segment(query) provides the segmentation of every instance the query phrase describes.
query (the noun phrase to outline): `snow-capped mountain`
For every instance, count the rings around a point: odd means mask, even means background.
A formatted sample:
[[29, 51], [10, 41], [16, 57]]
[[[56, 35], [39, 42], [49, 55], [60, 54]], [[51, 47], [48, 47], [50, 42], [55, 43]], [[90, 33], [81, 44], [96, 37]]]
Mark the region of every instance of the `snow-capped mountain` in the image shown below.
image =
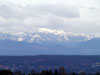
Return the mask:
[[74, 33], [61, 31], [48, 29], [44, 28], [40, 28], [37, 32], [27, 32], [13, 33], [2, 33], [1, 31], [0, 35], [0, 39], [3, 40], [7, 40], [20, 41], [18, 42], [23, 41], [31, 43], [40, 43], [38, 44], [47, 43], [53, 43], [62, 45], [67, 47], [71, 47], [74, 46], [79, 43], [83, 41], [85, 41], [89, 40], [93, 38], [97, 38], [97, 36], [93, 35], [84, 34]]
[[[0, 55], [33, 55], [48, 54], [53, 55], [57, 54], [72, 55], [83, 55], [87, 54], [88, 55], [92, 55], [90, 54], [96, 55], [100, 53], [99, 48], [100, 50], [100, 40], [99, 36], [95, 35], [80, 34], [74, 33], [70, 33], [62, 31], [52, 30], [43, 28], [41, 29], [40, 29], [36, 32], [29, 32], [25, 33], [27, 32], [13, 33], [15, 34], [11, 33], [2, 33], [1, 31], [0, 36]], [[96, 41], [95, 39], [96, 37]]]

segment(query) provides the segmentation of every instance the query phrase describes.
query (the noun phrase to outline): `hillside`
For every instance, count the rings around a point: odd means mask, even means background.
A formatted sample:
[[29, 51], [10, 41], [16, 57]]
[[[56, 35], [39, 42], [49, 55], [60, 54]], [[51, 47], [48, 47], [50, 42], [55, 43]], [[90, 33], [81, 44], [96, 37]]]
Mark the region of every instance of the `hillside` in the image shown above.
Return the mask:
[[79, 51], [79, 54], [88, 55], [100, 55], [100, 38], [95, 38], [93, 39], [79, 43], [76, 47], [73, 48], [73, 50], [77, 51], [77, 54]]
[[32, 43], [27, 42], [23, 41], [19, 42], [20, 41], [5, 40], [0, 40], [0, 55], [42, 55], [40, 54], [45, 55], [62, 55], [60, 54], [65, 55], [100, 55], [100, 39], [94, 39], [87, 41], [79, 43], [79, 44], [74, 47], [66, 47], [60, 44], [50, 43], [46, 42], [41, 44], [41, 43], [32, 42]]

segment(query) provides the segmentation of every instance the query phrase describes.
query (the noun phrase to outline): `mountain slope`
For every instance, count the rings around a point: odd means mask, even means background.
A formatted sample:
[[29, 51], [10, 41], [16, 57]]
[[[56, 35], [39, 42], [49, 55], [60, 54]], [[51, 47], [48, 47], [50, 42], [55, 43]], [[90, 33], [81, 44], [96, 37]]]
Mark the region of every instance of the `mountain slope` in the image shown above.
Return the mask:
[[13, 33], [2, 33], [1, 31], [0, 36], [0, 40], [9, 40], [18, 41], [31, 42], [29, 43], [33, 42], [41, 44], [40, 43], [42, 44], [43, 43], [48, 43], [46, 42], [50, 43], [59, 44], [66, 47], [72, 47], [83, 41], [86, 41], [94, 37], [94, 35], [81, 34], [75, 33], [66, 32], [62, 31], [55, 30], [45, 29], [43, 28], [38, 31], [36, 32], [27, 32]]
[[41, 55], [46, 54], [53, 55], [57, 54], [70, 55], [96, 55], [98, 54], [99, 56], [100, 52], [99, 50], [100, 48], [100, 39], [92, 39], [95, 38], [99, 38], [100, 36], [98, 35], [92, 35], [73, 33], [61, 31], [48, 29], [44, 28], [39, 29], [37, 32], [28, 32], [12, 33], [4, 33], [0, 32], [0, 55]]
[[20, 42], [9, 40], [0, 40], [0, 55], [34, 55], [41, 54], [39, 55], [44, 54], [51, 54], [49, 55], [58, 54], [67, 54], [71, 53], [69, 52], [69, 48], [65, 48], [64, 46], [59, 46], [61, 45], [47, 43], [43, 44], [32, 43], [24, 42]]
[[35, 42], [30, 43], [22, 41], [21, 42], [9, 40], [0, 40], [0, 55], [46, 55], [44, 54], [49, 55], [57, 55], [55, 54], [59, 55], [57, 54], [63, 55], [61, 54], [66, 55], [100, 55], [100, 39], [93, 39], [88, 41], [82, 42], [76, 46], [74, 47], [69, 48], [58, 44], [52, 43], [47, 43], [49, 42], [40, 44], [36, 43], [33, 43]]
[[78, 54], [89, 55], [100, 55], [100, 38], [95, 38], [93, 39], [79, 43], [78, 45], [73, 48], [73, 50], [77, 51]]

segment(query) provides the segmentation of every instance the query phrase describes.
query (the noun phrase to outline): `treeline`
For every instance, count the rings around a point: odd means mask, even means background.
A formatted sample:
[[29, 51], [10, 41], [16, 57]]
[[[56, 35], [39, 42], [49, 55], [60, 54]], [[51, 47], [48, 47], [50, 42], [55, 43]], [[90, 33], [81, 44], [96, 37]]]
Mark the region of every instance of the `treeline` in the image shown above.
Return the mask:
[[100, 72], [98, 72], [94, 74], [89, 74], [88, 72], [88, 74], [84, 72], [76, 73], [75, 72], [69, 73], [66, 72], [64, 67], [60, 67], [62, 68], [59, 68], [59, 70], [55, 69], [55, 71], [49, 70], [44, 70], [40, 72], [35, 72], [33, 69], [30, 73], [26, 74], [21, 72], [22, 71], [17, 71], [13, 72], [10, 70], [0, 70], [0, 75], [100, 75]]

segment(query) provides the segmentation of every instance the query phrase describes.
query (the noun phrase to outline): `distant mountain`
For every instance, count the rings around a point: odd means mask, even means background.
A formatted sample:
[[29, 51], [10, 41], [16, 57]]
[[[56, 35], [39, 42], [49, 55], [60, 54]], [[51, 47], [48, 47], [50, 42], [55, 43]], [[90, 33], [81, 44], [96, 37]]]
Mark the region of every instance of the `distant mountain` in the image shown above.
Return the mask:
[[86, 41], [91, 39], [95, 37], [94, 35], [81, 34], [73, 33], [66, 32], [62, 31], [59, 31], [47, 29], [40, 29], [39, 31], [35, 32], [29, 32], [25, 33], [27, 32], [13, 33], [2, 33], [1, 31], [0, 36], [0, 40], [8, 40], [17, 41], [21, 42], [22, 41], [30, 43], [34, 43], [32, 42], [39, 44], [49, 43], [53, 44], [57, 44], [67, 47], [72, 47], [83, 41]]
[[42, 55], [46, 54], [53, 55], [57, 54], [58, 56], [58, 54], [69, 55], [100, 55], [100, 50], [99, 52], [100, 46], [99, 47], [100, 43], [100, 39], [93, 35], [79, 34], [72, 33], [68, 33], [63, 31], [59, 31], [46, 29], [42, 29], [37, 32], [23, 33], [17, 33], [13, 34], [9, 33], [0, 33], [0, 55]]
[[[76, 52], [76, 53], [85, 55], [100, 55], [100, 38], [95, 38], [93, 39], [79, 43], [78, 45], [73, 48], [73, 50], [77, 51]], [[78, 52], [79, 52], [80, 53], [78, 53]]]
[[42, 55], [46, 54], [53, 55], [57, 54], [58, 56], [58, 54], [71, 55], [100, 55], [100, 39], [93, 39], [88, 41], [82, 42], [76, 46], [74, 47], [69, 47], [71, 48], [63, 46], [58, 44], [50, 43], [43, 43], [45, 44], [41, 43], [43, 44], [33, 43], [35, 42], [30, 43], [22, 41], [21, 42], [9, 40], [0, 40], [0, 55], [39, 55], [43, 54]]
[[52, 55], [57, 54], [67, 54], [69, 53], [65, 53], [65, 52], [67, 48], [67, 52], [70, 52], [68, 50], [70, 49], [63, 46], [59, 46], [61, 45], [47, 43], [43, 44], [31, 43], [21, 41], [23, 42], [21, 42], [9, 40], [0, 40], [0, 55], [34, 55], [41, 54], [39, 55], [44, 54], [48, 54]]

